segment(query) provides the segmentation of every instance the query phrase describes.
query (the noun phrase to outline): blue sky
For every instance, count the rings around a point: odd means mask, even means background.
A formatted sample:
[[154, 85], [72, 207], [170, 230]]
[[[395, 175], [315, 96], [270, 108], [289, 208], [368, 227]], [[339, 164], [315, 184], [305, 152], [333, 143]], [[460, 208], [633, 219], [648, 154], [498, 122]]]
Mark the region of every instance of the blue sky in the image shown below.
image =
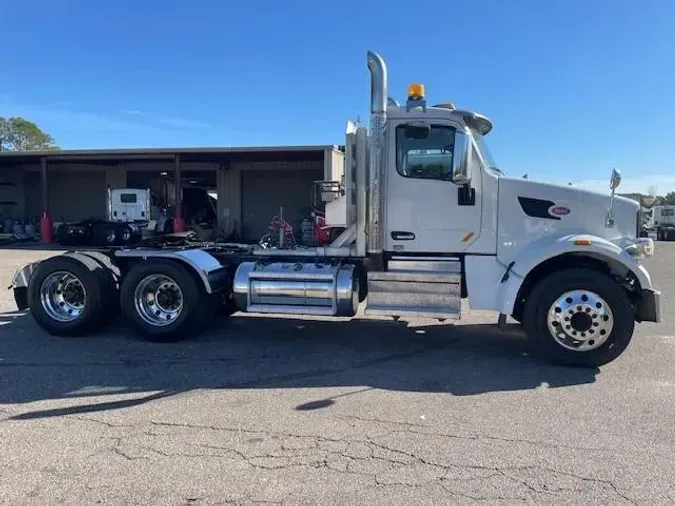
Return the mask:
[[673, 88], [675, 61], [675, 2], [651, 0], [487, 0], [475, 2], [453, 0], [418, 2], [404, 1], [354, 1], [269, 0], [169, 2], [156, 0], [117, 0], [105, 3], [87, 0], [4, 0], [2, 11], [2, 38], [5, 43], [0, 70], [0, 115], [21, 115], [36, 122], [55, 137], [63, 148], [317, 144], [342, 144], [345, 122], [358, 116], [367, 121], [368, 83], [365, 54], [368, 48], [380, 52], [389, 65], [389, 94], [403, 100], [408, 83], [423, 82], [431, 102], [453, 101], [457, 106], [483, 112], [496, 124], [489, 140], [495, 159], [508, 174], [555, 181], [570, 181], [605, 190], [612, 166], [623, 171], [622, 191], [645, 190], [653, 184], [661, 194], [675, 189], [675, 94]]

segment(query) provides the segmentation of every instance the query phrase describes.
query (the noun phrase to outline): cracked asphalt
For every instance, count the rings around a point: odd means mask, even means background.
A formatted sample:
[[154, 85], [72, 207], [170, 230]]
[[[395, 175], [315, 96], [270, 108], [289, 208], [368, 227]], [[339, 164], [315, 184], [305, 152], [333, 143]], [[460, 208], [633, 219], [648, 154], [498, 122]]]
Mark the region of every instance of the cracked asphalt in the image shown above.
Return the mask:
[[[422, 505], [455, 504], [671, 504], [675, 502], [675, 333], [675, 274], [672, 270], [675, 244], [657, 243], [657, 255], [647, 263], [664, 294], [663, 324], [640, 324], [629, 350], [615, 362], [597, 370], [580, 370], [544, 365], [529, 357], [523, 338], [494, 329], [496, 314], [469, 312], [458, 324], [368, 319], [330, 321], [318, 318], [275, 318], [240, 316], [216, 321], [209, 333], [192, 341], [166, 345], [145, 343], [132, 336], [119, 324], [104, 334], [75, 339], [53, 338], [39, 330], [28, 315], [15, 314], [11, 292], [0, 293], [0, 504], [209, 505], [223, 504]], [[4, 250], [0, 252], [0, 277], [7, 286], [16, 266], [54, 253], [44, 251]]]

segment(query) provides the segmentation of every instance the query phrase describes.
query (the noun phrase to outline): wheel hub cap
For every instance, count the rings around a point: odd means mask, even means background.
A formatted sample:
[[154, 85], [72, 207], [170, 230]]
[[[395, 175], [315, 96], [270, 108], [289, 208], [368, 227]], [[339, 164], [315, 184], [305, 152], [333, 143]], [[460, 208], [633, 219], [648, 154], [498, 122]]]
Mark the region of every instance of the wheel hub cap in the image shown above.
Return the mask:
[[182, 312], [183, 308], [183, 295], [181, 290], [177, 283], [172, 279], [166, 276], [157, 274], [148, 276], [141, 281], [137, 286], [134, 293], [134, 304], [137, 312], [142, 319], [147, 323], [154, 326], [165, 326], [170, 324], [176, 320]]
[[606, 342], [612, 332], [614, 321], [611, 309], [605, 300], [595, 293], [587, 290], [576, 290], [562, 294], [550, 307], [547, 318], [548, 329], [558, 344], [573, 351], [589, 351], [597, 348]]
[[86, 292], [80, 279], [71, 273], [63, 271], [59, 271], [51, 274], [45, 278], [40, 288], [40, 299], [42, 307], [47, 315], [52, 319], [60, 322], [67, 323], [73, 321], [79, 317], [84, 310], [86, 301]]

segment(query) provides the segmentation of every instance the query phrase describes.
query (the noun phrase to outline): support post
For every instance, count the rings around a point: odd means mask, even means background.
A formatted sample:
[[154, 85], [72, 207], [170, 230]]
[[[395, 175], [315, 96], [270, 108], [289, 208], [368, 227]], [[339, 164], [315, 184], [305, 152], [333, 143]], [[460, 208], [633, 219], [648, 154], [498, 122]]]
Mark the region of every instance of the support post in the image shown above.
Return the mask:
[[176, 154], [175, 157], [175, 202], [176, 208], [173, 223], [173, 229], [174, 233], [185, 232], [185, 222], [182, 216], [182, 187], [181, 164], [180, 155]]
[[53, 241], [53, 222], [49, 212], [48, 171], [47, 157], [41, 157], [41, 182], [42, 202], [43, 212], [40, 223], [41, 242], [44, 244], [51, 244]]

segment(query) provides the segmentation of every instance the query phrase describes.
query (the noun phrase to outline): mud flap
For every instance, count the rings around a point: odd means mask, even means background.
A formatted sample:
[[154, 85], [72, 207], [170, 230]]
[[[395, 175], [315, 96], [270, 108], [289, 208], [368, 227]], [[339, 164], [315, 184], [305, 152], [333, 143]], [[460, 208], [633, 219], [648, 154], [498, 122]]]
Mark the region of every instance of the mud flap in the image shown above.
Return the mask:
[[29, 308], [28, 301], [28, 291], [27, 287], [18, 287], [13, 289], [14, 298], [18, 311], [23, 311]]

